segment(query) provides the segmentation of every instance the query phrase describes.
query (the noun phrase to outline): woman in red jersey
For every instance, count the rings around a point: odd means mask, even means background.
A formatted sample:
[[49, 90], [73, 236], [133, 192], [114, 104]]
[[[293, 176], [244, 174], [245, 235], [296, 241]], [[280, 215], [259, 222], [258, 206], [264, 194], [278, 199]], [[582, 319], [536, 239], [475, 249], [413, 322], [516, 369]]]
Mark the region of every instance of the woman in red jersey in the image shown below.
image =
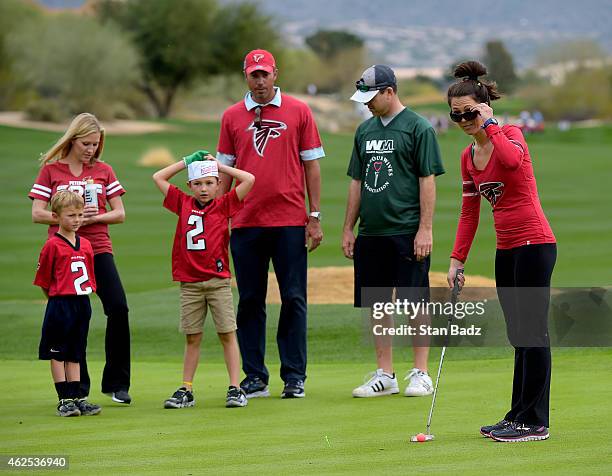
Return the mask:
[[[448, 88], [447, 99], [451, 109], [450, 118], [474, 140], [461, 154], [461, 170], [463, 182], [463, 195], [461, 211], [448, 277], [450, 286], [458, 269], [463, 269], [478, 226], [481, 196], [487, 199], [492, 207], [497, 240], [495, 264], [496, 287], [505, 319], [510, 342], [515, 348], [515, 362], [511, 409], [499, 423], [481, 428], [481, 434], [499, 441], [522, 441], [548, 439], [551, 361], [547, 324], [551, 277], [556, 259], [556, 240], [541, 207], [528, 147], [519, 128], [511, 125], [499, 126], [489, 102], [500, 97], [495, 84], [478, 79], [487, 72], [484, 66], [474, 60], [457, 65], [453, 75], [459, 79]], [[464, 277], [460, 276], [460, 285], [464, 284]]]
[[[112, 246], [108, 231], [108, 224], [123, 223], [126, 215], [121, 197], [125, 192], [110, 165], [101, 161], [106, 133], [94, 115], [84, 112], [74, 119], [65, 133], [41, 159], [41, 170], [28, 196], [32, 201], [32, 218], [35, 223], [48, 224], [48, 236], [53, 236], [59, 226], [48, 207], [51, 197], [58, 191], [67, 189], [83, 195], [88, 181], [97, 198], [97, 205], [86, 205], [84, 209], [84, 221], [78, 233], [91, 242], [94, 253], [94, 273], [98, 284], [97, 293], [102, 302], [107, 321], [105, 344], [106, 362], [102, 379], [102, 392], [110, 394], [115, 402], [128, 404], [132, 401], [128, 393], [130, 382], [130, 338], [128, 318], [128, 307], [125, 293], [114, 262]], [[81, 363], [81, 399], [89, 395], [90, 381], [84, 357]]]

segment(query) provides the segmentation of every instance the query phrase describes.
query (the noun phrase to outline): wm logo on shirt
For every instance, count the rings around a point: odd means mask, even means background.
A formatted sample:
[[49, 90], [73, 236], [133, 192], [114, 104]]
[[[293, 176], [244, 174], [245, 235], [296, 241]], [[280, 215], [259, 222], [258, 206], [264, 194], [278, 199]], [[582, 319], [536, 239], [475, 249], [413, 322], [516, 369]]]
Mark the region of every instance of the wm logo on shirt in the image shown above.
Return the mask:
[[386, 140], [370, 140], [366, 141], [366, 153], [389, 153], [394, 151], [394, 139], [388, 139]]

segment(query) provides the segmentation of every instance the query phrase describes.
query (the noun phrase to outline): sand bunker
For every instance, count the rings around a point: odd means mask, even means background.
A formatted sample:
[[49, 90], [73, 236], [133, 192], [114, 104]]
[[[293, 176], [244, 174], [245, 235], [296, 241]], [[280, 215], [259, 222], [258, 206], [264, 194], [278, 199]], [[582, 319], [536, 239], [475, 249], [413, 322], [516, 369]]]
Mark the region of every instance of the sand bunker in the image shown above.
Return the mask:
[[[317, 267], [308, 269], [308, 303], [313, 304], [353, 304], [353, 267]], [[480, 276], [466, 275], [466, 286], [462, 293], [464, 299], [494, 298], [495, 294], [495, 280]], [[267, 302], [279, 304], [281, 300], [274, 272], [269, 273]], [[430, 272], [430, 287], [447, 287], [446, 278], [446, 273], [436, 272]], [[235, 281], [231, 284], [236, 285]]]
[[[124, 120], [119, 120], [115, 121], [102, 121], [103, 126], [107, 134], [122, 135], [140, 134], [158, 132], [169, 130], [172, 128], [164, 124], [144, 121]], [[60, 132], [64, 132], [67, 128], [70, 122], [60, 123], [53, 123], [28, 120], [23, 112], [0, 112], [0, 125], [4, 125], [14, 127], [49, 131]]]

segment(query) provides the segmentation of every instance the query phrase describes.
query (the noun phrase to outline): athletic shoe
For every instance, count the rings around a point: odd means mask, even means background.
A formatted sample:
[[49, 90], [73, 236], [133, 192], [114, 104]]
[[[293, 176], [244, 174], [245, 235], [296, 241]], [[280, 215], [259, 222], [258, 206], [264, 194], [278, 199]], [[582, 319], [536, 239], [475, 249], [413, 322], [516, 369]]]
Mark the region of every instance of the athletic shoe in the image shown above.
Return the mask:
[[180, 387], [171, 397], [164, 402], [164, 408], [169, 409], [176, 408], [193, 407], [195, 404], [195, 400], [192, 391], [188, 391], [186, 387]]
[[407, 375], [404, 380], [410, 381], [405, 390], [404, 395], [408, 397], [421, 396], [426, 396], [433, 393], [433, 384], [431, 378], [427, 373], [415, 368], [413, 368]]
[[239, 407], [243, 407], [247, 406], [248, 402], [246, 395], [243, 390], [234, 386], [230, 386], [227, 393], [226, 400], [226, 408]]
[[270, 393], [267, 385], [261, 378], [257, 377], [247, 377], [241, 382], [240, 387], [244, 392], [247, 398], [269, 397]]
[[100, 406], [92, 403], [88, 402], [86, 398], [76, 399], [75, 403], [79, 410], [82, 416], [91, 416], [99, 414], [102, 410]]
[[483, 436], [488, 437], [490, 437], [491, 432], [493, 431], [505, 429], [507, 427], [511, 424], [511, 422], [505, 419], [503, 419], [497, 423], [493, 425], [484, 426], [480, 428], [480, 432]]
[[71, 399], [63, 399], [58, 402], [57, 409], [57, 415], [62, 417], [79, 416], [81, 415], [81, 413], [75, 402], [75, 400]]
[[291, 379], [286, 382], [284, 386], [283, 392], [281, 394], [281, 398], [285, 399], [294, 398], [305, 398], [304, 382], [303, 380], [295, 379]]
[[355, 388], [352, 392], [353, 397], [361, 398], [385, 396], [386, 395], [399, 394], [399, 388], [395, 374], [391, 375], [386, 373], [381, 369], [378, 369], [374, 372], [368, 374], [364, 380], [364, 384]]
[[131, 397], [127, 391], [125, 390], [119, 390], [114, 392], [108, 393], [106, 393], [106, 395], [111, 396], [112, 400], [117, 403], [120, 403], [128, 405], [131, 403]]
[[505, 428], [499, 430], [495, 430], [490, 433], [490, 437], [496, 441], [505, 442], [520, 442], [544, 440], [549, 439], [549, 432], [547, 426], [527, 425], [516, 422], [512, 422]]

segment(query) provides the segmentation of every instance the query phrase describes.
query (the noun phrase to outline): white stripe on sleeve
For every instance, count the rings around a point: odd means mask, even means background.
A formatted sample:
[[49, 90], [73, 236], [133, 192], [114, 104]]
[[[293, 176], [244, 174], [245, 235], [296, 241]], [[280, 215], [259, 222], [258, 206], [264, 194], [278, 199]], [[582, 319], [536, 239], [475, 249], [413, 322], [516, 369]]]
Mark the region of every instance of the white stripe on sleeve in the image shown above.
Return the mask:
[[43, 191], [32, 188], [30, 192], [30, 193], [39, 195], [47, 198], [51, 198], [51, 194]]
[[518, 141], [510, 139], [509, 139], [513, 144], [521, 150], [522, 154], [524, 154], [524, 150], [522, 145]]
[[120, 184], [111, 190], [107, 190], [106, 194], [109, 195], [111, 195], [120, 190], [123, 190], [123, 188]]
[[107, 191], [113, 188], [120, 183], [119, 182], [118, 180], [106, 186], [107, 193], [109, 192]]
[[33, 189], [37, 189], [45, 192], [50, 193], [52, 192], [52, 189], [38, 184], [34, 184], [33, 187]]
[[218, 152], [216, 156], [216, 159], [222, 164], [228, 166], [233, 167], [236, 161], [236, 157], [235, 156], [230, 154], [226, 154]]
[[317, 147], [319, 148], [309, 149], [311, 150], [300, 151], [300, 156], [303, 161], [316, 160], [326, 156], [322, 147]]

